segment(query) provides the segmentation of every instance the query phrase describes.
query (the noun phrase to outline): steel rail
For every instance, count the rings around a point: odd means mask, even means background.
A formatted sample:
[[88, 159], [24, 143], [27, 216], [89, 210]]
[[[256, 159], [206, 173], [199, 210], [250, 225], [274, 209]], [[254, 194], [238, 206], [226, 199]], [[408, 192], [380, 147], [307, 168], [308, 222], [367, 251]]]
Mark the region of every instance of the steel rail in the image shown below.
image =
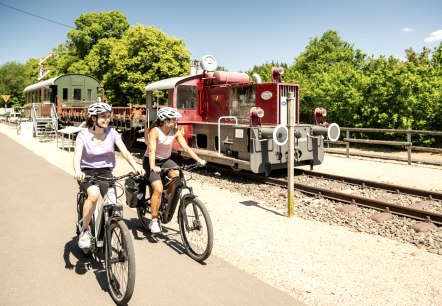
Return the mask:
[[[324, 187], [313, 186], [301, 183], [294, 183], [294, 188], [303, 192], [346, 203], [353, 204], [386, 212], [410, 218], [427, 222], [431, 222], [438, 225], [442, 225], [442, 214], [425, 210], [399, 205], [376, 199], [369, 198], [331, 190]], [[375, 182], [339, 176], [330, 175], [322, 173], [314, 173], [314, 177], [338, 180], [345, 183], [387, 190], [408, 195], [412, 195], [428, 197], [431, 199], [442, 199], [442, 194], [425, 190]], [[235, 176], [239, 176], [264, 183], [274, 184], [283, 187], [287, 187], [287, 180], [279, 178], [266, 177], [248, 172], [240, 172], [229, 169], [210, 166], [212, 169]], [[312, 171], [300, 171], [309, 175]]]

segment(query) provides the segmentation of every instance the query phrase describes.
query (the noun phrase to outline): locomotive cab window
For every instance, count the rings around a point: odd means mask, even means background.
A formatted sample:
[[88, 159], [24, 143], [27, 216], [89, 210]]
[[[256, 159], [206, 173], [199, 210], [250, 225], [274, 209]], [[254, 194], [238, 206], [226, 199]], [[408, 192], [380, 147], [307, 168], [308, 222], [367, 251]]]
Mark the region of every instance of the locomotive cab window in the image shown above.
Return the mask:
[[177, 88], [177, 108], [180, 109], [195, 109], [197, 105], [197, 87], [195, 86], [183, 85], [179, 85]]
[[249, 118], [250, 109], [256, 105], [256, 101], [255, 97], [256, 91], [254, 87], [237, 87], [231, 89], [230, 96], [230, 102], [231, 100], [230, 109], [230, 115], [240, 118]]

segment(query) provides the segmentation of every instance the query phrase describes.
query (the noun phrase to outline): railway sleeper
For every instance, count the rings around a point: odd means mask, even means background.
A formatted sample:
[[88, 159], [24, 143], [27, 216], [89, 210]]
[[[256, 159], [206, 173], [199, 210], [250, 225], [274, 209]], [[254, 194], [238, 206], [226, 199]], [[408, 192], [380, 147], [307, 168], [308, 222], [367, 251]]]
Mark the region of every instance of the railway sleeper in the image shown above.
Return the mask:
[[382, 223], [393, 218], [393, 214], [392, 214], [389, 212], [380, 212], [382, 213], [377, 213], [371, 216], [371, 219], [378, 223]]
[[434, 224], [429, 222], [418, 222], [414, 224], [409, 226], [409, 228], [413, 229], [417, 232], [426, 232], [432, 229], [434, 229], [438, 227]]

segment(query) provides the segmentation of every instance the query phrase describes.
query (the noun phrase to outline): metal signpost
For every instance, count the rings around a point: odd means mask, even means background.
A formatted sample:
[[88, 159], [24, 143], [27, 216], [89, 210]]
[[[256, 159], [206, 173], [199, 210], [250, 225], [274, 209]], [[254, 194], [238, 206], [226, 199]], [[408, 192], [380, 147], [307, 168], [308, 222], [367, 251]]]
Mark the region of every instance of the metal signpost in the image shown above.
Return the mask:
[[288, 217], [294, 217], [294, 135], [295, 115], [296, 117], [295, 110], [295, 100], [293, 92], [289, 92], [288, 95], [288, 163], [287, 167], [288, 175]]
[[5, 115], [6, 117], [7, 107], [7, 103], [10, 97], [10, 95], [1, 95], [1, 96], [5, 103]]

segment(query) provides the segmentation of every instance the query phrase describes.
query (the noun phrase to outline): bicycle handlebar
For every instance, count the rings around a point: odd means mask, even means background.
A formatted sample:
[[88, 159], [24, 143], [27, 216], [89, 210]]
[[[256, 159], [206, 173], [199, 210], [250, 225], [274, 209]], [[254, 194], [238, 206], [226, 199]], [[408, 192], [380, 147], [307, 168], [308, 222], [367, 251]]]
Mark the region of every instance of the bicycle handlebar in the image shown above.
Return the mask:
[[96, 174], [92, 176], [88, 175], [85, 176], [85, 180], [96, 180], [108, 182], [116, 182], [125, 178], [130, 177], [132, 178], [138, 175], [132, 172], [130, 172], [128, 173], [120, 176], [114, 177], [116, 176], [110, 177], [106, 177], [100, 176]]
[[197, 163], [193, 163], [195, 164], [183, 165], [174, 167], [162, 168], [161, 169], [161, 174], [163, 174], [169, 171], [170, 170], [186, 170], [190, 171], [196, 168], [205, 167]]

